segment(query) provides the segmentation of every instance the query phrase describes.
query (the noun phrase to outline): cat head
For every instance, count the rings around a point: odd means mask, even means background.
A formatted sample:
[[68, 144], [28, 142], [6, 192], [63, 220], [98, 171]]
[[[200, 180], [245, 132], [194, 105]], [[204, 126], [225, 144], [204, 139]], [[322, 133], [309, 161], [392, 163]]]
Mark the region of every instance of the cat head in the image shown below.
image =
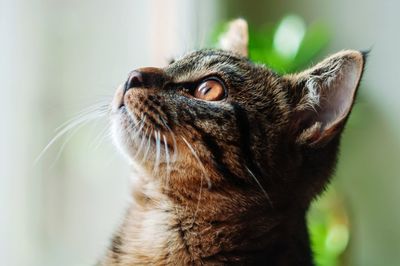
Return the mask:
[[211, 191], [231, 191], [244, 192], [264, 198], [274, 205], [302, 205], [306, 207], [311, 199], [321, 192], [334, 168], [341, 133], [352, 108], [363, 69], [365, 58], [361, 52], [350, 50], [342, 51], [329, 57], [313, 67], [300, 73], [280, 76], [264, 66], [250, 61], [247, 57], [248, 34], [246, 21], [240, 19], [232, 22], [220, 41], [221, 49], [209, 49], [192, 52], [162, 68], [147, 67], [132, 71], [127, 80], [116, 92], [112, 106], [112, 127], [116, 143], [141, 174], [163, 185], [166, 190], [189, 193], [198, 193], [199, 186], [206, 187]]

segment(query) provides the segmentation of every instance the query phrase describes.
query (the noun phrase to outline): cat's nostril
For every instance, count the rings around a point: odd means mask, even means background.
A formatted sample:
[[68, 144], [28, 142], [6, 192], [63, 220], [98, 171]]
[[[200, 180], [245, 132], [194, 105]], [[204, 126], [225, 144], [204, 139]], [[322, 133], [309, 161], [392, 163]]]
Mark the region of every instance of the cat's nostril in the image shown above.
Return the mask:
[[138, 87], [142, 87], [144, 85], [143, 82], [143, 77], [142, 73], [141, 73], [137, 71], [132, 71], [130, 74], [128, 79], [125, 85], [125, 92], [132, 88]]

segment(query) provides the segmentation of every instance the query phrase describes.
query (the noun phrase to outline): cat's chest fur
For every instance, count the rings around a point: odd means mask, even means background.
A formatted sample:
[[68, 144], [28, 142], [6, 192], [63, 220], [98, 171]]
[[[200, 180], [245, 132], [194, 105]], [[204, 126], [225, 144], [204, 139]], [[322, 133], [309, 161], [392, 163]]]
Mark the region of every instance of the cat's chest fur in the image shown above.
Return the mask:
[[188, 264], [184, 262], [186, 251], [178, 230], [170, 230], [178, 226], [173, 203], [164, 195], [158, 191], [158, 188], [147, 182], [138, 182], [133, 192], [133, 201], [128, 210], [123, 223], [119, 230], [114, 236], [112, 246], [108, 252], [104, 265], [166, 265], [176, 261], [179, 264]]
[[114, 236], [111, 246], [102, 265], [114, 266], [143, 265], [258, 265], [262, 264], [267, 260], [276, 265], [311, 265], [311, 257], [303, 254], [309, 254], [307, 235], [297, 236], [299, 232], [305, 232], [305, 223], [298, 224], [298, 217], [293, 217], [293, 221], [282, 222], [282, 217], [289, 218], [285, 215], [275, 215], [264, 211], [262, 206], [248, 206], [242, 195], [225, 196], [220, 198], [211, 198], [202, 192], [205, 199], [193, 204], [202, 206], [185, 206], [177, 203], [177, 199], [173, 199], [159, 190], [158, 182], [145, 182], [141, 180], [135, 184], [132, 203], [119, 230]]

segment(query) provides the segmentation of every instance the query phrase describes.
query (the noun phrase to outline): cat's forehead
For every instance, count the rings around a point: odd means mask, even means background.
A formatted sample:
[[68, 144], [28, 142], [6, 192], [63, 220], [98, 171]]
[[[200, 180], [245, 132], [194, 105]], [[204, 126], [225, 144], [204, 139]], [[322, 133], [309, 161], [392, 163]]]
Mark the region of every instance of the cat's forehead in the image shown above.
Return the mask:
[[218, 50], [206, 49], [208, 50], [201, 50], [190, 53], [184, 56], [165, 68], [166, 73], [176, 82], [184, 82], [197, 80], [210, 75], [222, 75], [220, 76], [229, 75], [231, 79], [235, 76], [242, 76], [244, 71], [245, 72], [254, 65], [246, 58], [237, 56], [229, 52]]

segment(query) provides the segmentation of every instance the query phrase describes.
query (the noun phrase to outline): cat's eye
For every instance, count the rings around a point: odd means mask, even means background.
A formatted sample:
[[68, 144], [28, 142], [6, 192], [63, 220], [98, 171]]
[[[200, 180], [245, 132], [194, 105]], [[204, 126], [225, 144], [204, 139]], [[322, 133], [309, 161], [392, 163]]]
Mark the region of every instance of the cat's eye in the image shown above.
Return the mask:
[[194, 91], [193, 96], [199, 99], [210, 101], [217, 101], [223, 99], [225, 96], [225, 90], [224, 86], [219, 80], [215, 79], [208, 79], [199, 84], [199, 85]]

